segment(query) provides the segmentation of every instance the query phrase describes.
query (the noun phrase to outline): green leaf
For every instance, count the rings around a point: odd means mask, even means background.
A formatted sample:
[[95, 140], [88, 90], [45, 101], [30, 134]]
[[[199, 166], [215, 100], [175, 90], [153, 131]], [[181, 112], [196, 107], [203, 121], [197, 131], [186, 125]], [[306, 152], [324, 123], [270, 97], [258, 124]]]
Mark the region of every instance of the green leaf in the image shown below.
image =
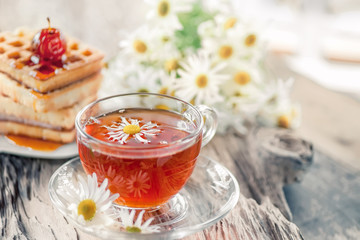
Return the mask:
[[191, 12], [178, 15], [180, 23], [183, 25], [183, 29], [175, 32], [176, 39], [175, 43], [178, 49], [183, 52], [189, 48], [195, 50], [199, 49], [201, 46], [201, 39], [199, 35], [197, 30], [199, 25], [203, 22], [213, 19], [214, 16], [208, 13], [204, 12], [200, 4], [198, 2], [196, 5], [195, 3]]

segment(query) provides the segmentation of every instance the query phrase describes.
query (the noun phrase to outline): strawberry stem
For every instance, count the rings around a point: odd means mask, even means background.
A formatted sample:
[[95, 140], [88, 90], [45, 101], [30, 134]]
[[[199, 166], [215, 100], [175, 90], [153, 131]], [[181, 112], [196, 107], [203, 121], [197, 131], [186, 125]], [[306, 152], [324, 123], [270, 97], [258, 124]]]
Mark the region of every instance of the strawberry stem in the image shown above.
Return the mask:
[[50, 22], [50, 18], [48, 17], [47, 16], [48, 26], [49, 31], [51, 28]]

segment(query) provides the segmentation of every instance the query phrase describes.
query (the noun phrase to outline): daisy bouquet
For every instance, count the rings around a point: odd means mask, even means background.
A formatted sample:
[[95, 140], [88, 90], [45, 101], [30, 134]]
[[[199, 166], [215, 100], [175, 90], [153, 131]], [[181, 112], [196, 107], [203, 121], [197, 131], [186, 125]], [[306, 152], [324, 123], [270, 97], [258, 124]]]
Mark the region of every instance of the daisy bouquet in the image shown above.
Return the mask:
[[126, 35], [120, 42], [120, 53], [110, 61], [104, 74], [105, 78], [101, 91], [102, 95], [108, 95], [131, 92], [151, 92], [175, 96], [196, 105], [204, 104], [215, 108], [219, 116], [219, 131], [224, 132], [230, 125], [242, 133], [246, 132], [247, 123], [260, 122], [268, 125], [292, 128], [299, 125], [299, 107], [290, 101], [289, 94], [292, 83], [292, 79], [284, 81], [270, 76], [264, 66], [265, 41], [262, 37], [260, 27], [253, 22], [241, 18], [232, 10], [236, 8], [228, 0], [144, 0], [150, 8], [147, 15], [148, 21], [133, 32]]

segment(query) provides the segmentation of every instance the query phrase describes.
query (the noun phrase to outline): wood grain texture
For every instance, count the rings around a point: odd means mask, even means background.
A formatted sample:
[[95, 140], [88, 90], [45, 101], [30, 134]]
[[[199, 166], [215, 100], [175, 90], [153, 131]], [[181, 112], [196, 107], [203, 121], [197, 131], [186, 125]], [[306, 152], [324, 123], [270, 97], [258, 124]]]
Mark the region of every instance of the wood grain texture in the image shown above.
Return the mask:
[[313, 148], [312, 144], [298, 137], [290, 131], [282, 129], [255, 129], [253, 134], [250, 134], [248, 144], [250, 148], [248, 153], [251, 155], [257, 154], [251, 158], [251, 162], [256, 160], [260, 162], [259, 166], [262, 168], [263, 172], [260, 176], [264, 177], [264, 182], [258, 183], [259, 187], [262, 191], [263, 198], [269, 196], [273, 204], [278, 207], [287, 219], [292, 220], [292, 215], [282, 190], [284, 186], [291, 183], [300, 181], [309, 168], [313, 161]]
[[86, 235], [73, 228], [65, 218], [52, 206], [48, 193], [48, 183], [52, 173], [65, 161], [55, 160], [50, 160], [28, 159], [4, 154], [0, 154], [0, 169], [2, 169], [0, 176], [0, 205], [1, 209], [0, 216], [0, 228], [2, 229], [0, 239], [78, 239], [82, 236], [86, 239], [91, 239]]
[[[236, 207], [222, 220], [212, 227], [201, 232], [188, 237], [186, 239], [289, 239], [302, 239], [302, 235], [297, 227], [286, 219], [272, 203], [274, 200], [283, 212], [287, 213], [287, 204], [284, 200], [281, 186], [290, 179], [295, 180], [297, 173], [281, 170], [282, 174], [276, 174], [274, 180], [270, 181], [271, 175], [264, 175], [265, 169], [262, 161], [269, 158], [251, 157], [249, 152], [253, 151], [248, 142], [258, 141], [252, 138], [240, 137], [232, 134], [217, 136], [213, 142], [205, 149], [203, 154], [209, 155], [218, 160], [230, 169], [239, 181], [242, 194]], [[11, 239], [92, 239], [92, 237], [77, 230], [52, 206], [48, 194], [48, 182], [52, 173], [65, 161], [51, 160], [27, 159], [4, 154], [0, 154], [0, 169], [4, 169], [0, 175], [0, 190], [1, 217], [0, 226], [2, 230], [0, 238]], [[267, 142], [266, 138], [261, 137], [261, 142]], [[287, 159], [292, 161], [297, 157], [292, 157]], [[267, 153], [275, 151], [266, 149]], [[266, 185], [275, 185], [270, 187], [263, 187]], [[260, 204], [249, 197], [256, 199]], [[297, 172], [302, 174], [302, 170]], [[278, 177], [282, 175], [287, 177]]]
[[255, 199], [258, 203], [262, 203], [268, 198], [283, 213], [285, 217], [291, 220], [292, 216], [285, 199], [282, 189], [284, 185], [300, 180], [304, 173], [309, 167], [312, 162], [313, 150], [311, 144], [298, 138], [289, 131], [278, 129], [274, 130], [265, 128], [259, 129], [256, 128], [251, 130], [249, 135], [243, 138], [235, 135], [228, 135], [215, 138], [211, 144], [212, 150], [216, 152], [211, 152], [207, 155], [219, 157], [221, 162], [227, 166], [235, 175], [240, 183], [241, 192], [246, 196]]
[[260, 240], [291, 239], [303, 239], [299, 229], [296, 225], [288, 221], [274, 205], [267, 199], [260, 206], [255, 200], [246, 198], [242, 195], [241, 195], [237, 206], [222, 220], [215, 225], [207, 229], [202, 232], [186, 238], [186, 240], [190, 240], [194, 239], [199, 240], [217, 239], [236, 240], [252, 240], [256, 239]]

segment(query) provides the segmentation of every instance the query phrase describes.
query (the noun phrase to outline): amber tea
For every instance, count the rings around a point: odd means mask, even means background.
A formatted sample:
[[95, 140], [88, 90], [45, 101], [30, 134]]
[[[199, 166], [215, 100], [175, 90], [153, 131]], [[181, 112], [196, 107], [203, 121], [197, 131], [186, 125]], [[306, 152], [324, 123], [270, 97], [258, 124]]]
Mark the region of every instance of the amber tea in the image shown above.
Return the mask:
[[[177, 113], [165, 110], [143, 109], [124, 109], [94, 118], [90, 118], [84, 126], [84, 131], [93, 138], [109, 144], [95, 146], [82, 141], [78, 141], [79, 154], [83, 167], [88, 174], [95, 172], [100, 183], [106, 178], [109, 180], [109, 188], [111, 192], [120, 194], [117, 203], [131, 207], [145, 208], [158, 206], [166, 202], [173, 196], [185, 185], [193, 170], [201, 147], [202, 133], [186, 142], [187, 138], [196, 127], [192, 122]], [[181, 141], [187, 144], [177, 144]]]

